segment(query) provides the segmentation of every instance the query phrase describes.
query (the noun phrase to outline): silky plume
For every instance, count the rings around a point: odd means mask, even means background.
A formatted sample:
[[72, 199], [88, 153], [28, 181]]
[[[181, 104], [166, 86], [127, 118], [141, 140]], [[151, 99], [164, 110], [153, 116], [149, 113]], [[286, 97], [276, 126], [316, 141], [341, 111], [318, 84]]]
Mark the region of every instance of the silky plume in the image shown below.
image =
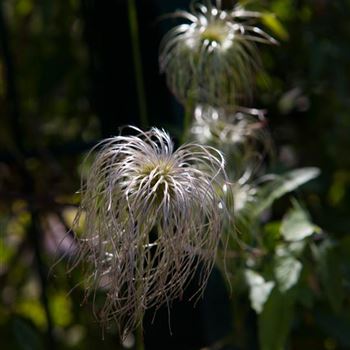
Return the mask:
[[221, 1], [212, 2], [207, 0], [204, 4], [197, 1], [192, 1], [189, 11], [178, 11], [170, 16], [184, 20], [184, 23], [178, 25], [169, 31], [162, 40], [160, 50], [160, 63], [161, 71], [165, 73], [169, 88], [183, 104], [194, 103], [206, 103], [222, 107], [235, 105], [251, 97], [256, 73], [261, 69], [260, 58], [256, 43], [271, 44], [277, 44], [276, 40], [261, 29], [255, 23], [262, 15], [258, 12], [245, 10], [241, 5], [237, 5], [231, 10], [222, 10]]
[[185, 144], [174, 151], [174, 145], [170, 137], [165, 131], [154, 128], [145, 132], [132, 127], [137, 134], [133, 136], [116, 136], [103, 141], [97, 147], [98, 151], [83, 182], [81, 194], [81, 205], [75, 222], [77, 226], [83, 213], [85, 218], [82, 234], [76, 236], [78, 247], [78, 253], [73, 266], [80, 262], [84, 263], [86, 293], [95, 295], [97, 290], [103, 290], [104, 300], [102, 308], [95, 307], [96, 316], [104, 323], [115, 320], [122, 337], [140, 325], [146, 309], [168, 303], [181, 295], [194, 274], [199, 272], [200, 278], [197, 294], [200, 295], [205, 286], [215, 260], [224, 219], [231, 220], [227, 206], [227, 193], [223, 194], [223, 184], [227, 181], [224, 156], [213, 147], [196, 144]]

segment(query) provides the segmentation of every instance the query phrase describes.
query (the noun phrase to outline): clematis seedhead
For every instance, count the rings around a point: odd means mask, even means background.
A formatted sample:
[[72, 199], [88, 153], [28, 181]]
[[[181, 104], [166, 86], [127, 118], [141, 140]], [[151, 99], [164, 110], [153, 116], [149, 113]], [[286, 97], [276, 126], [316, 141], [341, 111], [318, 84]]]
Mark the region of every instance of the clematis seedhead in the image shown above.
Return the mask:
[[191, 5], [190, 12], [178, 11], [172, 16], [182, 18], [185, 22], [171, 29], [165, 36], [161, 44], [160, 57], [161, 71], [165, 73], [169, 88], [182, 103], [186, 104], [190, 101], [197, 103], [206, 103], [220, 107], [235, 105], [251, 96], [256, 72], [260, 69], [260, 57], [255, 43], [274, 44], [278, 42], [253, 23], [260, 17], [260, 12], [248, 11], [238, 5], [231, 10], [223, 10], [219, 1], [214, 5], [211, 1], [207, 1], [205, 5], [195, 1]]
[[226, 169], [230, 179], [234, 185], [243, 181], [245, 183], [247, 177], [252, 178], [258, 171], [266, 155], [272, 155], [272, 143], [270, 134], [266, 127], [265, 111], [259, 109], [238, 107], [230, 108], [217, 108], [207, 105], [199, 105], [195, 108], [194, 115], [194, 120], [191, 127], [191, 136], [194, 141], [203, 144], [208, 144], [223, 151], [225, 154], [227, 165]]
[[170, 302], [175, 298], [179, 297], [195, 272], [201, 276], [198, 293], [202, 291], [215, 260], [223, 221], [227, 215], [221, 184], [226, 181], [225, 164], [223, 155], [213, 147], [196, 144], [186, 144], [175, 150], [171, 138], [165, 131], [154, 128], [145, 132], [132, 127], [136, 135], [130, 136], [118, 136], [107, 139], [97, 146], [98, 151], [83, 182], [80, 212], [85, 214], [85, 222], [83, 232], [77, 239], [79, 247], [78, 261], [85, 262], [87, 294], [94, 294], [96, 290], [103, 290], [104, 299], [103, 306], [97, 313], [99, 318], [104, 322], [115, 320], [123, 337], [139, 324], [146, 309]]

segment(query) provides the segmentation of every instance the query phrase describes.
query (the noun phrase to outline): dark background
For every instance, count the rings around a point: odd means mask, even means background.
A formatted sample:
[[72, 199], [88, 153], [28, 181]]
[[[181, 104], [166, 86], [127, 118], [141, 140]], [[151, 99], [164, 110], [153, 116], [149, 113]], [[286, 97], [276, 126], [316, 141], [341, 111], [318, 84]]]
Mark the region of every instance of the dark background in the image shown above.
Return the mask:
[[[72, 0], [66, 1], [0, 0], [0, 287], [0, 327], [1, 349], [119, 349], [118, 338], [114, 329], [105, 333], [103, 342], [101, 329], [93, 318], [89, 305], [82, 305], [83, 292], [80, 287], [67, 294], [81, 279], [78, 269], [67, 279], [64, 262], [59, 263], [47, 278], [49, 269], [58, 258], [57, 244], [65, 234], [74, 216], [79, 199], [75, 194], [80, 185], [80, 164], [85, 153], [100, 139], [117, 134], [120, 126], [129, 124], [141, 126], [140, 114], [147, 113], [149, 125], [166, 128], [176, 140], [181, 134], [182, 110], [170, 93], [158, 68], [159, 43], [162, 36], [174, 23], [172, 19], [161, 20], [160, 16], [179, 8], [187, 8], [189, 1], [137, 1], [139, 44], [142, 74], [141, 91], [133, 53], [136, 37], [131, 35], [128, 2], [124, 0]], [[279, 47], [262, 47], [262, 57], [266, 71], [258, 76], [253, 106], [268, 110], [269, 128], [274, 139], [277, 156], [274, 169], [285, 169], [303, 166], [317, 166], [323, 173], [302, 195], [315, 223], [337, 240], [349, 234], [350, 220], [350, 92], [349, 88], [350, 68], [350, 0], [274, 0], [259, 2], [264, 8], [276, 14], [281, 26], [272, 31], [280, 42]], [[146, 343], [150, 349], [195, 349], [230, 333], [234, 344], [244, 344], [244, 349], [256, 349], [254, 314], [242, 315], [240, 310], [231, 310], [226, 290], [219, 273], [215, 272], [212, 278], [216, 286], [208, 289], [206, 297], [195, 309], [184, 303], [175, 303], [173, 315], [174, 335], [169, 341], [166, 311], [161, 311], [157, 325], [151, 328], [150, 315], [146, 317]], [[294, 326], [289, 349], [345, 349], [350, 347], [349, 316], [345, 313], [338, 316], [327, 310], [319, 317], [314, 309]], [[236, 325], [243, 319], [244, 328]], [[273, 28], [264, 27], [269, 33]]]

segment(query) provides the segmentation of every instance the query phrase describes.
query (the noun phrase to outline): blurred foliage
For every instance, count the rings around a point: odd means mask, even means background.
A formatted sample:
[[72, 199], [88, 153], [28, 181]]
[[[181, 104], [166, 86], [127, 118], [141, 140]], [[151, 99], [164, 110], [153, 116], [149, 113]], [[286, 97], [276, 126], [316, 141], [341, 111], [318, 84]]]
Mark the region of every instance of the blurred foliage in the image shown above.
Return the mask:
[[[133, 347], [133, 338], [127, 339], [122, 348], [113, 327], [104, 333], [96, 323], [89, 306], [82, 304], [83, 292], [79, 271], [74, 271], [68, 279], [64, 260], [51, 269], [61, 253], [74, 254], [74, 247], [68, 231], [79, 196], [74, 194], [79, 187], [80, 164], [85, 152], [105, 134], [115, 132], [115, 128], [106, 131], [106, 120], [101, 111], [101, 104], [113, 115], [108, 125], [118, 126], [126, 123], [118, 107], [128, 103], [132, 112], [137, 98], [129, 70], [108, 57], [111, 50], [126, 65], [131, 65], [131, 48], [127, 46], [129, 32], [126, 5], [118, 13], [111, 1], [99, 6], [97, 1], [1, 0], [0, 101], [0, 333], [2, 349], [120, 349]], [[348, 23], [350, 1], [308, 0], [271, 0], [258, 3], [264, 12], [263, 23], [280, 41], [279, 47], [262, 48], [265, 70], [257, 79], [255, 107], [268, 110], [269, 127], [273, 136], [277, 156], [269, 170], [280, 174], [296, 167], [319, 167], [322, 171], [321, 176], [304, 186], [295, 196], [295, 200], [281, 196], [297, 187], [289, 182], [287, 190], [282, 176], [277, 184], [270, 181], [259, 189], [261, 200], [256, 208], [256, 221], [250, 222], [264, 251], [240, 251], [240, 259], [232, 257], [232, 266], [236, 271], [232, 301], [234, 328], [232, 332], [235, 345], [243, 349], [258, 348], [252, 339], [259, 339], [263, 350], [283, 349], [286, 341], [289, 349], [313, 349], [340, 350], [350, 348], [350, 238], [349, 234], [350, 220], [350, 97], [350, 27]], [[156, 76], [158, 69], [155, 59], [164, 24], [157, 20], [158, 16], [181, 6], [187, 6], [185, 1], [175, 1], [170, 4], [160, 1], [139, 1], [141, 51], [147, 84], [154, 84], [154, 89], [146, 89], [151, 95], [148, 112], [180, 135], [179, 125], [174, 123], [180, 110], [175, 101], [165, 102], [166, 108], [158, 108], [165, 86], [164, 80]], [[110, 76], [114, 79], [108, 86], [114, 89], [108, 99], [96, 101], [95, 91], [105, 82], [95, 77], [100, 71], [105, 80]], [[106, 18], [106, 43], [91, 44], [91, 31], [98, 33], [103, 22], [91, 21], [91, 13], [99, 19]], [[304, 183], [296, 174], [289, 171], [298, 186]], [[260, 219], [267, 213], [268, 221]], [[244, 220], [242, 230], [248, 223]]]

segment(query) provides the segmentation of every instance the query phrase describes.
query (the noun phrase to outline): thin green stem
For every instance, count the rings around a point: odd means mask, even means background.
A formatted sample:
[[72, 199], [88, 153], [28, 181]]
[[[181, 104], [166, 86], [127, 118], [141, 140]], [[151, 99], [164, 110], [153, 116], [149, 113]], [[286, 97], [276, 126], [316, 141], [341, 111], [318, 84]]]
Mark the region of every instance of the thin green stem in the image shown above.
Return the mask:
[[143, 73], [141, 55], [140, 48], [139, 31], [137, 13], [137, 9], [135, 0], [128, 0], [128, 11], [130, 32], [132, 49], [133, 61], [135, 72], [136, 86], [137, 90], [138, 100], [140, 119], [140, 123], [142, 128], [147, 128], [149, 125], [147, 113], [147, 106], [145, 93]]
[[184, 144], [188, 139], [194, 111], [194, 106], [193, 99], [189, 98], [187, 103], [184, 107], [184, 112], [183, 129], [182, 133], [181, 144]]
[[136, 350], [144, 350], [143, 332], [142, 324], [139, 324], [141, 325], [137, 327], [135, 334]]

